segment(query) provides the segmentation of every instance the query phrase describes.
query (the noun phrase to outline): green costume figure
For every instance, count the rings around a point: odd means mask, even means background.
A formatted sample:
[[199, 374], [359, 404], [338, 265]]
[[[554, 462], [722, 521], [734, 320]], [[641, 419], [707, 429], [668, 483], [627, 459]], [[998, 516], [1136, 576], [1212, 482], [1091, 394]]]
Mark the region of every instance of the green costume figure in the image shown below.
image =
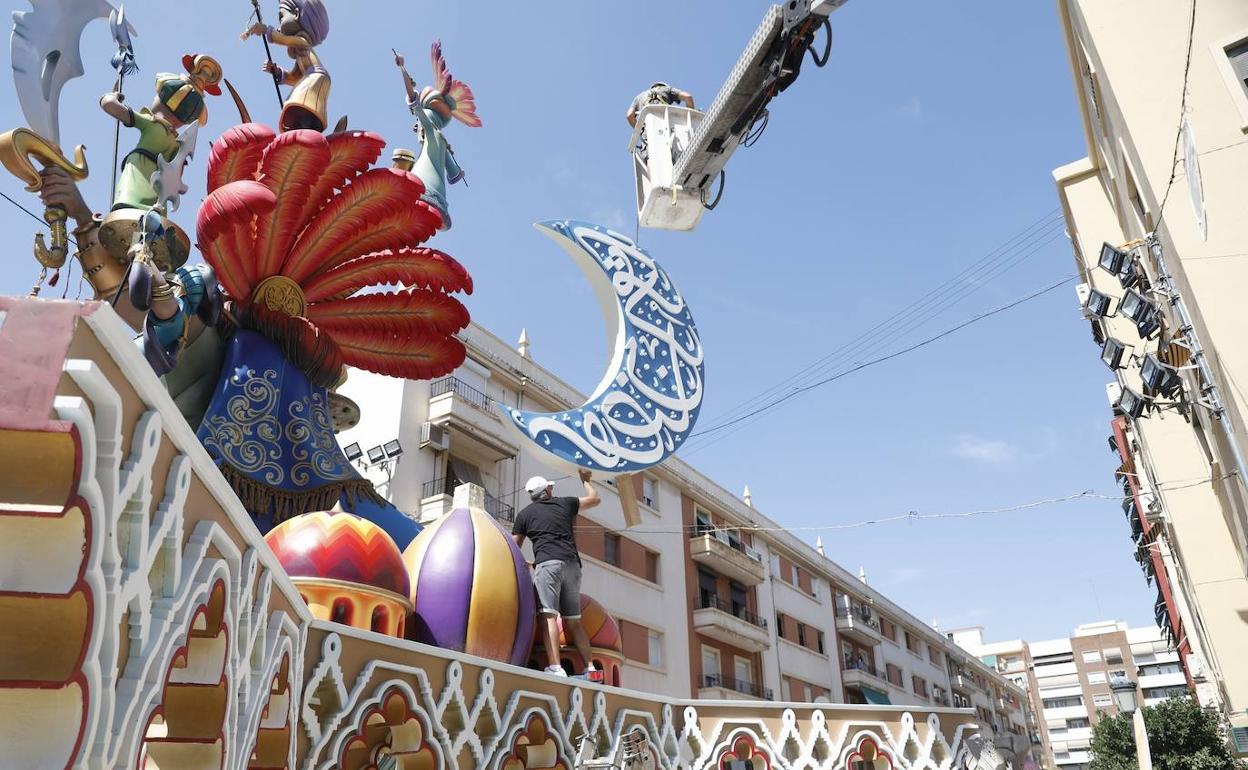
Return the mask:
[[220, 94], [221, 67], [213, 57], [188, 55], [183, 58], [183, 65], [189, 72], [179, 75], [163, 73], [156, 77], [156, 96], [150, 107], [133, 110], [125, 105], [121, 93], [109, 93], [101, 98], [100, 105], [105, 112], [129, 127], [138, 129], [140, 135], [137, 145], [123, 160], [114, 195], [112, 210], [132, 208], [149, 209], [157, 203], [158, 197], [151, 178], [158, 171], [158, 157], [163, 156], [168, 161], [172, 160], [178, 148], [178, 130], [187, 124], [197, 120], [202, 126], [208, 118], [203, 93]]

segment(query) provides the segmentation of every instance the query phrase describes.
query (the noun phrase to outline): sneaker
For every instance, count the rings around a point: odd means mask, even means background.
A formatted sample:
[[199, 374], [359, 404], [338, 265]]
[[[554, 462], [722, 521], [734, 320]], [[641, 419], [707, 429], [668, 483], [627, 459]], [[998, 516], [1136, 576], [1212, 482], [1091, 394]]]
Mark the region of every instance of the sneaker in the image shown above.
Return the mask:
[[585, 670], [584, 675], [585, 679], [592, 682], [601, 683], [604, 681], [604, 676], [602, 671], [592, 666]]
[[545, 672], [552, 675], [564, 677], [567, 677], [567, 673], [562, 666], [553, 665], [545, 667]]

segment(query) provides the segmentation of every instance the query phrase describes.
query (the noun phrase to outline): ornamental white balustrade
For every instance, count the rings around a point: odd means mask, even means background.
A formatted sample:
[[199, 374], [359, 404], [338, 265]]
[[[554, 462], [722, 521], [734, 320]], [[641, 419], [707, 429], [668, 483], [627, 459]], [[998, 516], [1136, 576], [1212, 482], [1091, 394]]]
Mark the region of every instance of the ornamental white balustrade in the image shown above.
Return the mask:
[[313, 618], [291, 581], [133, 343], [131, 334], [107, 305], [0, 298], [0, 348], [9, 380], [20, 370], [22, 388], [9, 388], [0, 412], [0, 593], [0, 768], [360, 768], [401, 767], [529, 770], [593, 766], [680, 768], [760, 767], [842, 769], [864, 759], [900, 770], [943, 770], [981, 761], [973, 715], [968, 710], [674, 699], [565, 679]]

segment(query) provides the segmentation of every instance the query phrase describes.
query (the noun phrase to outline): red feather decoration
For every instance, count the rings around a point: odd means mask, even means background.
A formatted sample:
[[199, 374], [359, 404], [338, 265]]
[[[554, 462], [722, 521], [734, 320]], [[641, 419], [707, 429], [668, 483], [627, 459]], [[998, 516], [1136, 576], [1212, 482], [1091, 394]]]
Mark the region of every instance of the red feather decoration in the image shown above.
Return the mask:
[[464, 345], [455, 337], [418, 335], [385, 337], [365, 328], [337, 332], [334, 336], [342, 352], [343, 360], [348, 364], [384, 375], [409, 379], [429, 379], [444, 376], [463, 364], [466, 356]]
[[265, 149], [275, 137], [273, 130], [267, 126], [255, 122], [235, 126], [222, 135], [212, 146], [208, 166], [207, 189], [209, 193], [226, 184], [239, 180], [255, 178]]
[[270, 212], [276, 205], [276, 198], [270, 189], [256, 181], [239, 180], [220, 187], [208, 195], [200, 207], [197, 217], [197, 240], [209, 264], [214, 268], [221, 283], [233, 298], [247, 300], [253, 288], [248, 263], [252, 258], [251, 251], [237, 249], [237, 237], [240, 232], [250, 234], [252, 218]]
[[336, 190], [341, 190], [358, 175], [369, 169], [380, 156], [386, 142], [376, 133], [364, 131], [347, 131], [328, 135], [326, 139], [330, 150], [329, 162], [310, 192], [300, 216], [300, 221], [307, 222], [327, 202]]
[[[303, 231], [282, 268], [282, 274], [300, 283], [317, 272], [334, 267], [325, 263], [331, 256], [340, 252], [344, 245], [364, 239], [383, 220], [403, 216], [403, 212], [412, 210], [423, 188], [415, 176], [396, 169], [374, 168], [362, 174], [322, 208]], [[341, 262], [376, 249], [368, 248], [345, 256]]]
[[312, 304], [308, 309], [308, 319], [331, 334], [346, 330], [370, 330], [381, 336], [419, 333], [442, 334], [453, 334], [468, 324], [469, 316], [463, 305], [452, 296], [424, 289], [409, 289], [394, 293], [377, 293]]
[[328, 143], [323, 135], [316, 131], [301, 129], [282, 133], [269, 145], [264, 154], [259, 181], [273, 191], [277, 198], [277, 207], [257, 220], [257, 236], [255, 258], [258, 266], [256, 276], [260, 280], [280, 272], [291, 247], [305, 224], [301, 214], [314, 184], [325, 170], [330, 158]]
[[470, 294], [473, 290], [472, 280], [466, 269], [450, 256], [440, 251], [424, 247], [405, 248], [394, 251], [387, 250], [352, 259], [329, 271], [320, 273], [304, 282], [303, 287], [307, 301], [314, 302], [344, 298], [367, 286], [382, 284], [398, 284], [447, 292], [463, 291]]
[[[463, 363], [466, 348], [453, 335], [469, 323], [468, 310], [450, 293], [473, 290], [472, 279], [463, 266], [443, 252], [418, 246], [442, 225], [439, 213], [420, 198], [425, 188], [415, 175], [398, 169], [369, 167], [379, 158], [385, 142], [374, 133], [355, 131], [329, 135], [298, 129], [275, 137], [267, 127], [249, 123], [229, 130], [214, 146], [210, 166], [210, 193], [201, 205], [196, 226], [199, 245], [230, 297], [239, 325], [260, 332], [279, 345], [285, 356], [319, 385], [333, 385], [346, 363], [390, 376], [421, 379], [444, 375]], [[251, 300], [259, 281], [281, 274], [300, 285], [306, 306], [303, 316], [288, 315]], [[359, 291], [381, 284], [401, 284], [401, 291], [359, 295]]]

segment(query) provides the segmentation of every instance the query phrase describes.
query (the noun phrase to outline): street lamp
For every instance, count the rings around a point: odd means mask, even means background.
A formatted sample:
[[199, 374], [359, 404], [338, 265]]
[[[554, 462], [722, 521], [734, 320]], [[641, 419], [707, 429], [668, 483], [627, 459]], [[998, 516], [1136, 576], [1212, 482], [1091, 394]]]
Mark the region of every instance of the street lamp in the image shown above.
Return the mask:
[[1138, 697], [1136, 683], [1123, 675], [1118, 675], [1111, 678], [1110, 686], [1114, 703], [1120, 712], [1131, 717], [1133, 723], [1137, 756], [1137, 764], [1141, 770], [1152, 770], [1151, 755], [1143, 715], [1143, 709], [1138, 708]]

